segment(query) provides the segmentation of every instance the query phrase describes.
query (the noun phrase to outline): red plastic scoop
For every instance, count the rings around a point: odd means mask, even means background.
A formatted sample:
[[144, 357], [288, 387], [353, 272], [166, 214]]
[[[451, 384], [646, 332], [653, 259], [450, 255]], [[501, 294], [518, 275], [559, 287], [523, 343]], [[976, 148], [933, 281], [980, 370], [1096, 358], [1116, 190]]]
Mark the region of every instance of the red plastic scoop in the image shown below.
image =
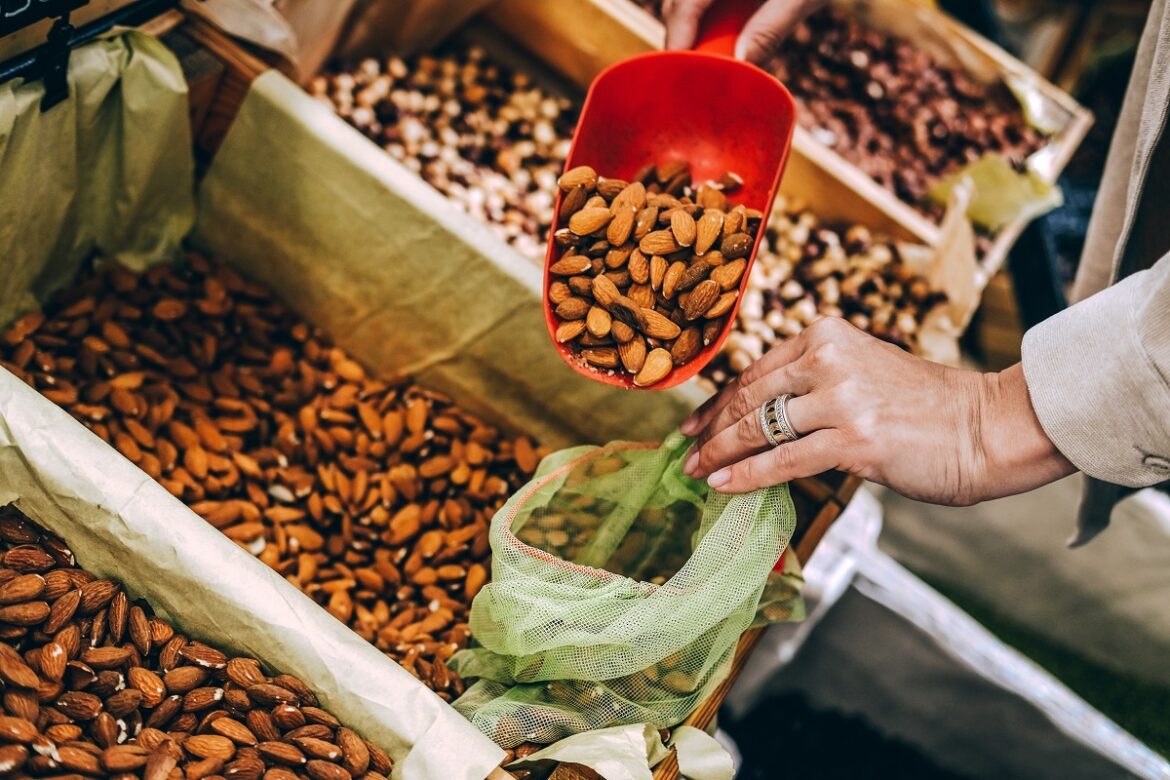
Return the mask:
[[[742, 177], [744, 185], [728, 198], [769, 215], [790, 147], [795, 121], [795, 104], [790, 94], [775, 78], [753, 65], [732, 58], [739, 31], [758, 7], [758, 0], [718, 0], [702, 21], [695, 51], [652, 52], [612, 65], [596, 77], [588, 93], [564, 169], [589, 164], [603, 177], [628, 178], [646, 164], [686, 159], [695, 182], [716, 179], [729, 170]], [[545, 315], [550, 337], [565, 361], [579, 373], [607, 384], [633, 388], [632, 376], [624, 372], [607, 373], [588, 367], [568, 346], [555, 342], [557, 320], [548, 295], [550, 268], [563, 254], [550, 234], [545, 266], [544, 293]], [[738, 301], [719, 337], [688, 362], [648, 389], [670, 388], [697, 374], [718, 352], [734, 324]], [[740, 301], [764, 231], [761, 225], [740, 284]]]

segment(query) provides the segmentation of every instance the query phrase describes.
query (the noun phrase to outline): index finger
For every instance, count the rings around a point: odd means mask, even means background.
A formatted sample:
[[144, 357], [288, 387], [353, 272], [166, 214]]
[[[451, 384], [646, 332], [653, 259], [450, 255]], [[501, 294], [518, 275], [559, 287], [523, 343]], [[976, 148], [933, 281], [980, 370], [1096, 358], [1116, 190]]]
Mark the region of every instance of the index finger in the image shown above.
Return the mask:
[[697, 37], [699, 23], [703, 15], [715, 0], [666, 0], [663, 7], [663, 19], [666, 29], [666, 37], [665, 48], [669, 50], [689, 49], [693, 46]]

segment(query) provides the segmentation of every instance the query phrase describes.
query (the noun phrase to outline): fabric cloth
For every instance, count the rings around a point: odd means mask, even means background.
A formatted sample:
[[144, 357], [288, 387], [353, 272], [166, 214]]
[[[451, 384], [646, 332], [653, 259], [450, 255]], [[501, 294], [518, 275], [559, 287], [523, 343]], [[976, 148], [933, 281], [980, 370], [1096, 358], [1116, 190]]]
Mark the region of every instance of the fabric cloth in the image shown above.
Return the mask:
[[1029, 330], [1022, 345], [1023, 365], [1033, 406], [1043, 428], [1058, 449], [1089, 478], [1072, 544], [1083, 544], [1106, 527], [1114, 503], [1132, 490], [1170, 479], [1170, 221], [1166, 219], [1164, 194], [1170, 187], [1170, 140], [1164, 133], [1170, 99], [1170, 0], [1157, 0], [1152, 4], [1107, 162], [1073, 292], [1074, 306]]

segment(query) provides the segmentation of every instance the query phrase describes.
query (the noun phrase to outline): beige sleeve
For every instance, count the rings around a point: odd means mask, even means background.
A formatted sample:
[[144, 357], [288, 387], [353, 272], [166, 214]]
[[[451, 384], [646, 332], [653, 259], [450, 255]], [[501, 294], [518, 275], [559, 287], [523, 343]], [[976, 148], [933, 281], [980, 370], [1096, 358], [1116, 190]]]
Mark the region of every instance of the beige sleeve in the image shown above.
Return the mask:
[[1085, 474], [1111, 483], [1133, 487], [1145, 487], [1170, 478], [1170, 255], [1166, 255], [1148, 270], [1131, 275], [1119, 283], [1080, 302], [1029, 330], [1023, 341], [1023, 366], [1032, 403], [1044, 430], [1063, 455]]

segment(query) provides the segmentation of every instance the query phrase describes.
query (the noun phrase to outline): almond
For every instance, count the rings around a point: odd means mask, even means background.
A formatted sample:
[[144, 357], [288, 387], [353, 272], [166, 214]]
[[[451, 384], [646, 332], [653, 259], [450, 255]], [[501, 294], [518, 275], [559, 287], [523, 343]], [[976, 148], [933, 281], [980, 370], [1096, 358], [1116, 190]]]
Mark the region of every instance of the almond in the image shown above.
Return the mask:
[[19, 654], [5, 645], [4, 648], [5, 652], [0, 652], [0, 678], [10, 685], [23, 688], [36, 690], [39, 686], [40, 681], [37, 675], [29, 665], [25, 663]]
[[263, 706], [272, 707], [282, 703], [298, 703], [298, 698], [294, 693], [284, 688], [275, 685], [262, 683], [248, 687], [247, 692], [251, 700]]
[[582, 350], [581, 355], [587, 362], [596, 367], [608, 369], [616, 368], [619, 362], [617, 351], [612, 348], [593, 348]]
[[650, 280], [650, 260], [639, 250], [635, 249], [629, 256], [628, 265], [628, 269], [632, 281], [641, 284], [647, 284]]
[[343, 759], [342, 763], [345, 769], [355, 776], [360, 776], [366, 772], [370, 763], [370, 754], [363, 739], [350, 729], [343, 727], [337, 730], [337, 740], [343, 754]]
[[623, 366], [627, 372], [635, 374], [641, 369], [647, 354], [645, 339], [635, 334], [631, 339], [618, 345], [617, 349]]
[[677, 251], [681, 248], [671, 230], [658, 230], [647, 233], [640, 241], [638, 247], [645, 255], [666, 255]]
[[56, 600], [51, 607], [41, 630], [48, 634], [55, 633], [63, 628], [68, 622], [72, 620], [78, 609], [81, 599], [81, 590], [77, 589], [65, 594]]
[[613, 178], [598, 177], [596, 184], [596, 190], [599, 195], [606, 200], [611, 201], [615, 200], [619, 195], [629, 184], [625, 180]]
[[350, 773], [339, 765], [326, 761], [318, 759], [310, 760], [304, 768], [313, 780], [352, 780]]
[[739, 294], [737, 290], [731, 290], [720, 295], [718, 299], [711, 306], [704, 315], [709, 320], [721, 317], [730, 312], [734, 306]]
[[[613, 199], [613, 205], [623, 207], [630, 207], [637, 211], [643, 208], [646, 202], [646, 189], [644, 184], [639, 181], [634, 181], [626, 185]], [[604, 192], [601, 192], [604, 198], [606, 196]]]
[[696, 223], [692, 216], [683, 209], [679, 208], [672, 212], [670, 222], [671, 230], [676, 244], [680, 247], [688, 247], [695, 243], [697, 228]]
[[704, 255], [721, 237], [724, 218], [723, 211], [711, 208], [704, 211], [697, 222], [695, 245], [695, 253], [700, 256]]
[[42, 572], [54, 566], [54, 560], [38, 546], [32, 545], [21, 545], [10, 549], [4, 553], [3, 560], [4, 566], [20, 572]]
[[583, 273], [591, 269], [592, 264], [589, 258], [581, 255], [570, 255], [564, 257], [549, 267], [550, 273], [562, 276], [572, 276]]
[[695, 326], [690, 326], [682, 331], [678, 338], [672, 343], [670, 353], [674, 366], [680, 366], [692, 360], [702, 348], [702, 330]]
[[202, 685], [208, 679], [208, 673], [205, 669], [194, 666], [185, 666], [172, 669], [166, 672], [162, 679], [169, 693], [182, 695]]
[[284, 742], [272, 741], [259, 742], [257, 748], [263, 757], [275, 762], [291, 766], [300, 766], [306, 763], [305, 754], [296, 746]]
[[206, 686], [193, 689], [186, 693], [183, 698], [183, 712], [201, 712], [218, 705], [223, 699], [224, 693], [223, 688]]
[[183, 750], [198, 758], [209, 758], [214, 757], [226, 761], [230, 761], [237, 751], [235, 745], [229, 738], [216, 734], [201, 734], [187, 737], [182, 743]]
[[167, 692], [163, 680], [154, 672], [142, 667], [133, 667], [127, 673], [128, 683], [134, 689], [139, 691], [143, 697], [143, 704], [148, 707], [157, 707], [166, 697]]
[[589, 196], [589, 191], [587, 187], [580, 185], [570, 189], [562, 196], [560, 208], [558, 215], [562, 221], [566, 220], [583, 207]]
[[737, 287], [741, 279], [746, 268], [747, 260], [740, 258], [719, 266], [711, 271], [710, 278], [718, 284], [722, 290], [726, 291]]
[[150, 752], [143, 746], [136, 744], [121, 744], [108, 747], [101, 755], [101, 765], [107, 772], [114, 774], [133, 773], [145, 766]]
[[671, 355], [667, 350], [660, 348], [655, 348], [647, 354], [642, 367], [634, 377], [634, 385], [641, 387], [649, 387], [663, 380], [670, 372], [673, 366]]
[[210, 723], [209, 728], [216, 733], [229, 739], [236, 744], [245, 746], [256, 745], [258, 740], [251, 730], [238, 721], [230, 717], [220, 717]]
[[112, 669], [125, 665], [130, 656], [130, 649], [118, 647], [97, 647], [85, 650], [81, 655], [80, 661], [97, 670]]
[[664, 340], [670, 340], [676, 338], [681, 332], [680, 327], [668, 318], [653, 309], [643, 308], [639, 310], [639, 328], [647, 337]]
[[38, 599], [44, 592], [46, 588], [46, 581], [40, 574], [27, 574], [14, 577], [0, 585], [0, 605], [10, 605]]
[[585, 165], [581, 165], [565, 171], [558, 180], [558, 186], [563, 190], [570, 190], [578, 186], [582, 186], [588, 189], [592, 189], [598, 182], [598, 175], [592, 167]]
[[621, 297], [621, 294], [617, 287], [608, 277], [602, 276], [596, 276], [591, 283], [591, 289], [593, 297], [597, 304], [609, 310], [611, 305]]
[[613, 320], [611, 328], [611, 335], [619, 344], [628, 342], [635, 337], [636, 331], [629, 325], [618, 320]]
[[612, 318], [608, 311], [597, 306], [591, 306], [586, 316], [586, 325], [590, 333], [597, 338], [604, 338], [609, 336], [611, 330]]
[[143, 696], [141, 692], [133, 688], [126, 688], [108, 697], [105, 701], [105, 709], [113, 718], [124, 718], [137, 711], [143, 700]]
[[607, 226], [606, 237], [609, 243], [616, 247], [625, 244], [633, 231], [636, 215], [635, 207], [615, 204], [612, 209], [612, 219]]
[[321, 759], [331, 761], [338, 761], [342, 756], [342, 752], [340, 748], [330, 742], [321, 739], [310, 737], [300, 737], [293, 740], [295, 744], [303, 750], [306, 755], [312, 758]]
[[726, 260], [734, 260], [746, 256], [751, 250], [753, 243], [752, 237], [748, 233], [738, 232], [724, 238], [720, 247], [720, 251]]
[[657, 223], [659, 212], [659, 208], [654, 206], [647, 206], [640, 209], [637, 213], [632, 234], [633, 239], [640, 242], [653, 228]]
[[554, 338], [559, 343], [566, 343], [575, 339], [583, 333], [586, 329], [586, 320], [568, 320], [560, 323], [556, 329]]
[[33, 723], [23, 718], [8, 716], [0, 716], [0, 739], [9, 742], [28, 743], [33, 741], [38, 735], [38, 729]]
[[556, 307], [556, 314], [563, 321], [584, 319], [590, 308], [590, 303], [586, 299], [573, 296], [567, 299]]
[[227, 664], [227, 657], [220, 651], [207, 645], [197, 642], [190, 642], [182, 647], [178, 654], [194, 665], [207, 669], [219, 670], [225, 668]]
[[81, 587], [81, 596], [78, 610], [83, 615], [90, 615], [107, 606], [120, 587], [118, 583], [112, 580], [105, 579], [91, 581]]
[[[42, 647], [39, 660], [40, 672], [46, 679], [57, 682], [61, 681], [64, 675], [68, 658], [67, 652], [61, 645], [54, 641]], [[0, 676], [4, 676], [3, 671], [3, 661], [0, 659]]]
[[57, 708], [66, 715], [75, 720], [87, 721], [96, 718], [101, 711], [103, 705], [101, 699], [92, 694], [78, 691], [68, 691], [60, 696], [56, 702]]
[[62, 745], [57, 748], [57, 756], [56, 761], [62, 769], [81, 774], [94, 776], [102, 774], [101, 762], [98, 755], [73, 745]]
[[570, 230], [575, 234], [581, 236], [590, 235], [601, 229], [606, 228], [613, 218], [613, 214], [609, 208], [604, 206], [599, 207], [586, 205], [570, 217], [568, 225]]
[[44, 622], [50, 613], [50, 606], [44, 601], [31, 601], [27, 602], [0, 607], [0, 622], [7, 623], [17, 626], [33, 626]]
[[694, 288], [702, 281], [707, 278], [711, 268], [703, 259], [697, 259], [688, 266], [680, 277], [675, 286], [676, 292], [683, 291], [688, 291]]
[[693, 321], [705, 315], [721, 294], [719, 285], [714, 281], [707, 279], [698, 284], [690, 294], [683, 308], [687, 321]]
[[663, 296], [668, 299], [673, 298], [675, 294], [677, 286], [687, 270], [687, 264], [681, 261], [676, 261], [667, 268], [664, 275], [661, 287], [661, 291]]

